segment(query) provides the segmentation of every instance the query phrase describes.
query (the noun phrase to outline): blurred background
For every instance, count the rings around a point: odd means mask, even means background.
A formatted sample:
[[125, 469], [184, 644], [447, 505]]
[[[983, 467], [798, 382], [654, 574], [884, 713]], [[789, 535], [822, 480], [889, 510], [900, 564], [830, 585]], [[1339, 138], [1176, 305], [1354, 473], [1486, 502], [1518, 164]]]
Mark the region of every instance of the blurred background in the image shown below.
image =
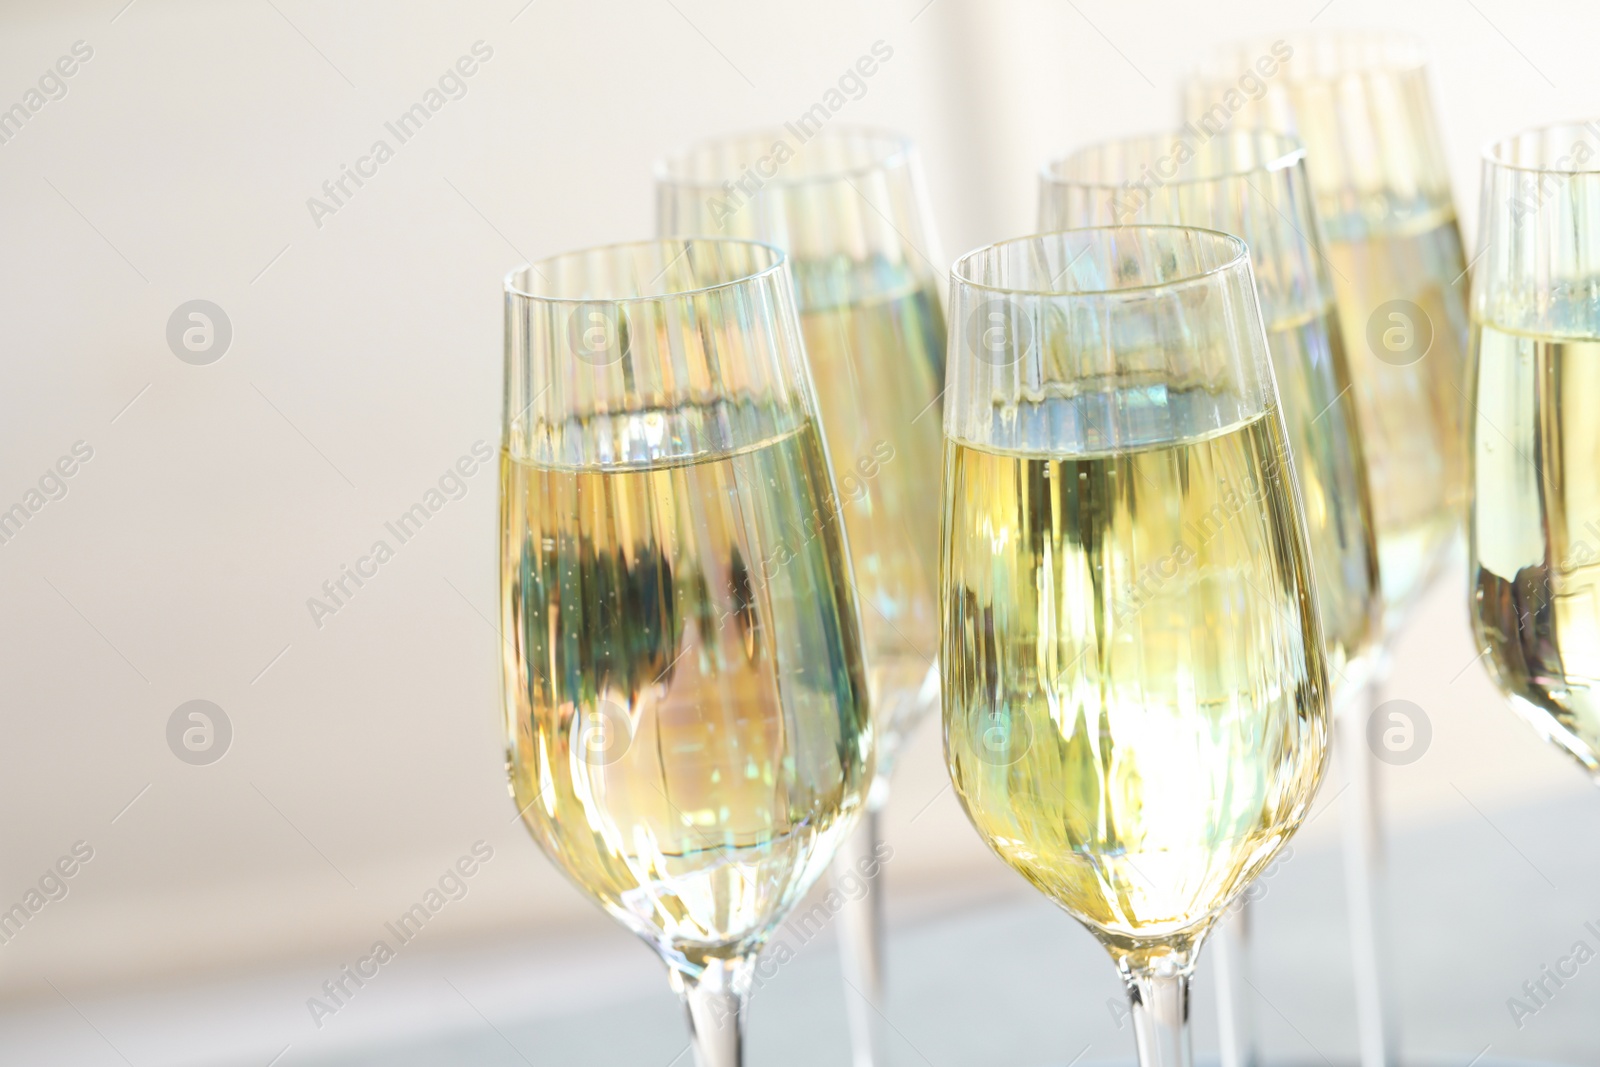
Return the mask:
[[[0, 1062], [32, 1065], [687, 1064], [684, 1026], [655, 957], [561, 880], [515, 820], [504, 782], [497, 672], [494, 467], [469, 461], [498, 443], [502, 276], [520, 261], [652, 232], [651, 161], [687, 140], [798, 117], [880, 40], [893, 54], [835, 120], [897, 126], [920, 141], [944, 256], [1032, 229], [1037, 164], [1089, 140], [1175, 125], [1179, 80], [1209, 43], [1314, 25], [1404, 28], [1424, 38], [1471, 255], [1481, 143], [1526, 124], [1600, 113], [1599, 8], [1576, 0], [1224, 0], [1188, 5], [1079, 0], [827, 0], [759, 7], [722, 0], [505, 0], [316, 4], [301, 0], [53, 0], [0, 7], [0, 312], [6, 348], [0, 402], [0, 511], [23, 504], [27, 519], [0, 526], [0, 688], [5, 725], [0, 797], [0, 911], [20, 902], [31, 918], [0, 923]], [[1473, 659], [1459, 566], [1435, 589], [1401, 643], [1387, 697], [1415, 702], [1432, 728], [1421, 759], [1380, 769], [1390, 843], [1394, 954], [1407, 1053], [1465, 1067], [1478, 1056], [1596, 1063], [1600, 964], [1583, 967], [1530, 1017], [1507, 1005], [1600, 922], [1600, 798], [1578, 769], [1516, 720]], [[945, 1067], [1125, 1060], [1132, 1044], [1113, 970], [1099, 946], [986, 851], [952, 799], [932, 723], [905, 757], [889, 816], [890, 1010], [900, 1063]], [[1334, 1064], [1355, 1050], [1335, 776], [1288, 858], [1262, 884], [1255, 1014], [1273, 1058]], [[751, 1009], [755, 1064], [846, 1063], [848, 1046], [832, 931], [824, 930], [762, 984]], [[338, 1011], [315, 1019], [307, 1006], [464, 856], [478, 862], [456, 896]], [[420, 130], [389, 130], [465, 55], [474, 61]], [[1204, 959], [1196, 1010], [1201, 1052], [1215, 1047], [1214, 1003]], [[180, 342], [195, 300], [216, 328], [200, 357]], [[360, 584], [342, 576], [382, 538], [396, 551]], [[400, 544], [386, 526], [421, 501], [432, 516]], [[393, 151], [329, 192], [382, 138]], [[183, 745], [198, 700], [214, 735]]]

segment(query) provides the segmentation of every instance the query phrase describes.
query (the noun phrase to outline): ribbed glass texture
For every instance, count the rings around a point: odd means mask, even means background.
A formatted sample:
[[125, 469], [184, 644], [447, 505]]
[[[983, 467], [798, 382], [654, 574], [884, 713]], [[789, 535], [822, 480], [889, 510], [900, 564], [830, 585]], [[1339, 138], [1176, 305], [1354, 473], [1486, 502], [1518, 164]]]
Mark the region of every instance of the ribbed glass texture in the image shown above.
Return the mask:
[[1238, 237], [1193, 227], [1131, 225], [1049, 232], [970, 252], [952, 270], [951, 362], [946, 394], [940, 662], [945, 754], [955, 793], [981, 836], [1002, 859], [1086, 926], [1111, 952], [1128, 990], [1140, 1067], [1190, 1067], [1186, 999], [1197, 953], [1209, 929], [1304, 820], [1326, 764], [1328, 682], [1304, 520], [1246, 246]]
[[824, 872], [842, 840], [851, 835], [872, 781], [874, 744], [855, 587], [784, 255], [772, 246], [730, 239], [678, 238], [586, 250], [533, 263], [506, 279], [506, 401], [500, 489], [500, 621], [507, 771], [519, 816], [540, 847], [577, 887], [660, 954], [686, 1003], [699, 1067], [735, 1067], [740, 1061], [741, 1012], [761, 949], [776, 926]]
[[1472, 298], [1473, 320], [1531, 333], [1600, 338], [1600, 119], [1582, 123], [1563, 123], [1524, 131], [1491, 145], [1485, 156], [1480, 209], [1483, 254], [1475, 271]]
[[886, 804], [889, 776], [902, 739], [936, 703], [937, 618], [934, 597], [938, 522], [939, 390], [944, 371], [945, 327], [939, 296], [938, 256], [917, 152], [908, 138], [886, 131], [840, 125], [817, 128], [790, 125], [697, 143], [662, 160], [656, 168], [659, 231], [663, 234], [715, 234], [757, 239], [781, 248], [789, 258], [804, 339], [817, 390], [859, 587], [880, 745], [874, 807]]
[[507, 446], [515, 458], [543, 464], [578, 467], [626, 467], [733, 450], [795, 427], [813, 398], [782, 252], [755, 242], [714, 239], [671, 239], [597, 248], [554, 257], [520, 269], [505, 280], [506, 349], [504, 423]]
[[656, 166], [657, 228], [664, 235], [696, 234], [747, 238], [774, 244], [789, 256], [801, 309], [822, 308], [900, 294], [935, 282], [941, 267], [919, 161], [914, 145], [899, 133], [841, 125], [811, 132], [785, 126], [701, 142], [666, 157]]
[[1348, 355], [1368, 469], [1384, 596], [1386, 637], [1396, 632], [1417, 600], [1442, 568], [1456, 542], [1465, 494], [1467, 272], [1423, 54], [1416, 42], [1387, 33], [1338, 32], [1294, 35], [1228, 46], [1213, 53], [1184, 87], [1185, 132], [1200, 144], [1231, 130], [1271, 128], [1302, 140]]
[[952, 360], [945, 396], [945, 436], [956, 441], [1032, 454], [1077, 455], [1124, 449], [1228, 427], [1275, 406], [1275, 389], [1248, 256], [1241, 240], [1216, 232], [1164, 226], [1075, 229], [1018, 239], [976, 250], [956, 262], [951, 284]]
[[1269, 129], [1297, 135], [1308, 149], [1310, 175], [1330, 239], [1338, 241], [1429, 222], [1441, 214], [1455, 218], [1447, 164], [1427, 80], [1425, 55], [1417, 42], [1403, 36], [1378, 32], [1339, 31], [1285, 35], [1282, 39], [1239, 42], [1213, 51], [1184, 86], [1184, 114], [1200, 134], [1214, 134], [1225, 129]]
[[1381, 599], [1366, 472], [1344, 341], [1335, 311], [1334, 293], [1304, 166], [1305, 150], [1291, 137], [1260, 131], [1235, 131], [1196, 144], [1183, 132], [1116, 140], [1088, 146], [1044, 166], [1040, 179], [1040, 227], [1045, 230], [1110, 223], [1162, 223], [1214, 228], [1245, 239], [1250, 251], [1282, 408], [1296, 464], [1316, 572], [1329, 661], [1340, 692], [1354, 692], [1366, 678], [1366, 656], [1377, 635]]
[[1600, 577], [1600, 424], [1593, 409], [1600, 396], [1600, 121], [1547, 126], [1522, 132], [1491, 145], [1484, 157], [1480, 222], [1485, 247], [1473, 284], [1473, 350], [1472, 496], [1469, 518], [1470, 608], [1484, 663], [1514, 709], [1544, 737], [1567, 752], [1600, 782], [1600, 703], [1594, 682], [1600, 675], [1600, 619], [1594, 596]]

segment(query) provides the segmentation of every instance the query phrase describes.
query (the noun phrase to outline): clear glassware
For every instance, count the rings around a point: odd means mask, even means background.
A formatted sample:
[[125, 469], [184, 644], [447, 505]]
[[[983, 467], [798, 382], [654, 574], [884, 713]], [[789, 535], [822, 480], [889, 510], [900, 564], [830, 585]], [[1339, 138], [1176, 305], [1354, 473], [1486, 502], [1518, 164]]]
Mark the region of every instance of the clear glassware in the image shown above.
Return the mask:
[[[1467, 271], [1422, 47], [1409, 38], [1386, 32], [1317, 31], [1223, 47], [1212, 54], [1183, 89], [1186, 130], [1201, 140], [1233, 125], [1270, 128], [1297, 135], [1308, 149], [1307, 166], [1324, 235], [1354, 386], [1368, 470], [1384, 600], [1383, 642], [1391, 642], [1416, 603], [1453, 556], [1464, 509], [1466, 484]], [[1399, 1055], [1398, 1014], [1390, 971], [1376, 759], [1357, 730], [1340, 729], [1339, 747], [1349, 783], [1341, 803], [1361, 1067], [1386, 1067]], [[1368, 693], [1371, 708], [1380, 706], [1385, 660], [1381, 647]]]
[[815, 130], [791, 126], [697, 143], [661, 161], [656, 170], [660, 234], [724, 234], [766, 241], [787, 251], [805, 340], [844, 509], [866, 640], [869, 684], [878, 739], [877, 772], [861, 828], [838, 856], [835, 874], [851, 891], [839, 919], [847, 1004], [857, 1067], [886, 1064], [888, 1035], [883, 1024], [882, 861], [890, 856], [880, 839], [879, 815], [888, 801], [890, 779], [902, 742], [938, 703], [936, 582], [940, 443], [938, 402], [944, 374], [945, 335], [931, 219], [915, 148], [900, 134], [836, 125]]
[[783, 255], [769, 246], [735, 240], [679, 239], [591, 249], [540, 261], [509, 275], [506, 284], [506, 375], [501, 490], [501, 586], [508, 772], [520, 813], [538, 843], [576, 885], [658, 952], [686, 1003], [699, 1067], [731, 1067], [741, 1062], [742, 1012], [757, 954], [775, 926], [819, 877], [860, 813], [871, 781], [873, 738], [850, 561]]
[[[1336, 712], [1358, 714], [1381, 626], [1382, 596], [1360, 429], [1334, 296], [1306, 174], [1304, 148], [1293, 137], [1262, 131], [1225, 131], [1198, 144], [1188, 131], [1100, 142], [1045, 165], [1041, 174], [1039, 219], [1042, 230], [1109, 224], [1153, 223], [1201, 226], [1242, 237], [1250, 249], [1282, 413], [1289, 435], [1302, 496]], [[1250, 921], [1248, 901], [1242, 900], [1219, 930], [1212, 954], [1221, 990], [1219, 1028], [1223, 1067], [1247, 1067], [1260, 1061], [1249, 1007]]]
[[1188, 990], [1197, 952], [1214, 922], [1272, 859], [1305, 817], [1326, 766], [1329, 698], [1325, 654], [1302, 510], [1245, 244], [1220, 232], [1177, 227], [1129, 226], [1041, 234], [980, 249], [958, 260], [952, 274], [950, 361], [946, 390], [941, 665], [946, 755], [956, 793], [978, 831], [1004, 860], [1086, 926], [1109, 949], [1127, 986], [1141, 1067], [1189, 1067]]
[[1495, 143], [1485, 153], [1480, 211], [1482, 253], [1472, 287], [1474, 394], [1472, 498], [1469, 514], [1470, 615], [1490, 673], [1515, 710], [1546, 739], [1570, 754], [1600, 783], [1600, 701], [1594, 689], [1600, 674], [1600, 623], [1595, 591], [1600, 569], [1600, 422], [1593, 411], [1600, 383], [1600, 120], [1533, 128]]
[[1184, 225], [1218, 230], [1243, 238], [1249, 249], [1282, 411], [1294, 455], [1318, 586], [1318, 601], [1336, 702], [1365, 684], [1369, 656], [1378, 637], [1382, 604], [1365, 466], [1343, 339], [1306, 178], [1304, 148], [1287, 136], [1261, 131], [1226, 132], [1200, 146], [1160, 184], [1131, 194], [1127, 187], [1185, 142], [1181, 134], [1131, 138], [1092, 145], [1046, 165], [1041, 173], [1039, 222], [1042, 230], [1138, 223]]
[[[1229, 46], [1211, 55], [1183, 90], [1187, 129], [1196, 140], [1212, 136], [1220, 129], [1258, 127], [1294, 134], [1303, 142], [1350, 362], [1369, 473], [1385, 603], [1385, 634], [1391, 637], [1446, 562], [1456, 541], [1465, 497], [1466, 270], [1444, 152], [1427, 80], [1425, 56], [1419, 44], [1391, 33], [1321, 32]], [[1277, 61], [1273, 75], [1262, 75], [1263, 59]]]

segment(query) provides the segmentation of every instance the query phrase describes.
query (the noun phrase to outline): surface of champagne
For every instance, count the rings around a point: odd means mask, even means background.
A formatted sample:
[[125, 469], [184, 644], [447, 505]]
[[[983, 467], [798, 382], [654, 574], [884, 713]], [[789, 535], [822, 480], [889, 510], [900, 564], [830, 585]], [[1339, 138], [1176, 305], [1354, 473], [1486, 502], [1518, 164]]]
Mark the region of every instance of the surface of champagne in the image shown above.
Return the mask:
[[[941, 667], [947, 755], [955, 788], [975, 826], [1002, 858], [1118, 950], [1196, 935], [1264, 867], [1304, 817], [1322, 773], [1328, 733], [1325, 665], [1304, 543], [1287, 478], [1287, 445], [1274, 411], [1180, 440], [1062, 458], [994, 451], [952, 441], [947, 446]], [[1070, 425], [1073, 417], [1032, 420]]]
[[831, 500], [820, 438], [810, 423], [744, 450], [654, 468], [556, 469], [502, 457], [502, 588], [509, 771], [516, 801], [535, 838], [578, 885], [638, 933], [689, 963], [751, 947], [820, 874], [863, 800], [871, 768], [871, 731], [848, 561]]
[[[1327, 248], [1352, 375], [1368, 469], [1384, 599], [1385, 631], [1392, 634], [1447, 559], [1462, 518], [1466, 475], [1466, 268], [1454, 215], [1438, 215], [1397, 232], [1351, 236], [1332, 220]], [[1406, 321], [1416, 316], [1406, 305], [1421, 309], [1433, 338], [1426, 354], [1408, 363]], [[1370, 326], [1377, 317], [1379, 345], [1375, 353]]]
[[802, 310], [801, 323], [848, 535], [860, 608], [874, 712], [878, 722], [878, 761], [885, 782], [899, 742], [920, 712], [931, 709], [933, 701], [918, 698], [932, 679], [938, 643], [937, 564], [941, 430], [938, 397], [943, 385], [944, 324], [936, 291], [928, 287], [860, 302]]
[[1600, 392], [1600, 339], [1563, 339], [1522, 335], [1479, 323], [1473, 327], [1477, 372], [1470, 558], [1474, 629], [1494, 679], [1519, 711], [1539, 732], [1571, 753], [1593, 774], [1600, 772], [1600, 492], [1600, 422], [1593, 405]]
[[1377, 551], [1370, 525], [1371, 508], [1359, 428], [1339, 323], [1331, 306], [1302, 319], [1269, 324], [1267, 336], [1278, 384], [1280, 403], [1299, 481], [1330, 675], [1335, 692], [1355, 692], [1366, 680], [1369, 654], [1378, 640], [1380, 590]]

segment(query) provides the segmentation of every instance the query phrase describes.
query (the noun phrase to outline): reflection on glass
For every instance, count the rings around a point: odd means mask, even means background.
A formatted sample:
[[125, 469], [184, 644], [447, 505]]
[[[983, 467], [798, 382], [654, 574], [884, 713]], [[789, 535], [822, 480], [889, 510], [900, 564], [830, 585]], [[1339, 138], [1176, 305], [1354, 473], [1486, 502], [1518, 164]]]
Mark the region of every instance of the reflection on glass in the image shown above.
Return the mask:
[[1491, 146], [1485, 159], [1481, 219], [1485, 252], [1474, 280], [1472, 305], [1474, 362], [1473, 495], [1470, 516], [1471, 605], [1474, 629], [1491, 674], [1517, 711], [1545, 737], [1576, 758], [1592, 776], [1600, 776], [1600, 538], [1600, 420], [1593, 409], [1600, 387], [1600, 232], [1591, 216], [1600, 196], [1600, 123], [1549, 126], [1521, 133]]
[[1304, 818], [1324, 770], [1328, 726], [1326, 664], [1303, 519], [1247, 255], [1240, 240], [1217, 232], [1169, 227], [1070, 230], [1011, 241], [969, 254], [954, 267], [950, 370], [946, 397], [941, 662], [946, 754], [956, 792], [981, 835], [1005, 861], [1084, 924], [1108, 948], [1127, 983], [1141, 1067], [1189, 1065], [1188, 984], [1199, 946], [1222, 911], [1263, 870]]
[[872, 735], [849, 562], [781, 252], [741, 241], [673, 240], [589, 250], [534, 263], [506, 281], [507, 361], [501, 492], [501, 584], [508, 770], [520, 813], [538, 843], [581, 889], [658, 951], [686, 999], [700, 1067], [738, 1064], [743, 1004], [756, 955], [773, 928], [821, 874], [864, 803], [871, 772]]
[[657, 167], [658, 223], [661, 234], [727, 234], [769, 242], [789, 254], [806, 347], [843, 508], [861, 611], [870, 692], [878, 739], [877, 772], [861, 829], [839, 854], [838, 876], [856, 889], [839, 918], [856, 1067], [882, 1067], [888, 1056], [882, 1016], [881, 859], [877, 814], [888, 801], [890, 777], [904, 738], [937, 703], [935, 572], [938, 534], [939, 398], [944, 368], [945, 329], [938, 293], [931, 225], [914, 148], [905, 138], [881, 131], [835, 126], [816, 131], [792, 126], [700, 143], [666, 159]]
[[[1392, 636], [1448, 557], [1458, 527], [1465, 490], [1466, 268], [1422, 50], [1409, 40], [1384, 34], [1332, 33], [1237, 45], [1215, 53], [1185, 88], [1185, 113], [1198, 137], [1256, 125], [1294, 134], [1304, 142], [1346, 344], [1367, 460], [1385, 602], [1385, 632]], [[1262, 58], [1273, 57], [1272, 76], [1262, 76]]]

